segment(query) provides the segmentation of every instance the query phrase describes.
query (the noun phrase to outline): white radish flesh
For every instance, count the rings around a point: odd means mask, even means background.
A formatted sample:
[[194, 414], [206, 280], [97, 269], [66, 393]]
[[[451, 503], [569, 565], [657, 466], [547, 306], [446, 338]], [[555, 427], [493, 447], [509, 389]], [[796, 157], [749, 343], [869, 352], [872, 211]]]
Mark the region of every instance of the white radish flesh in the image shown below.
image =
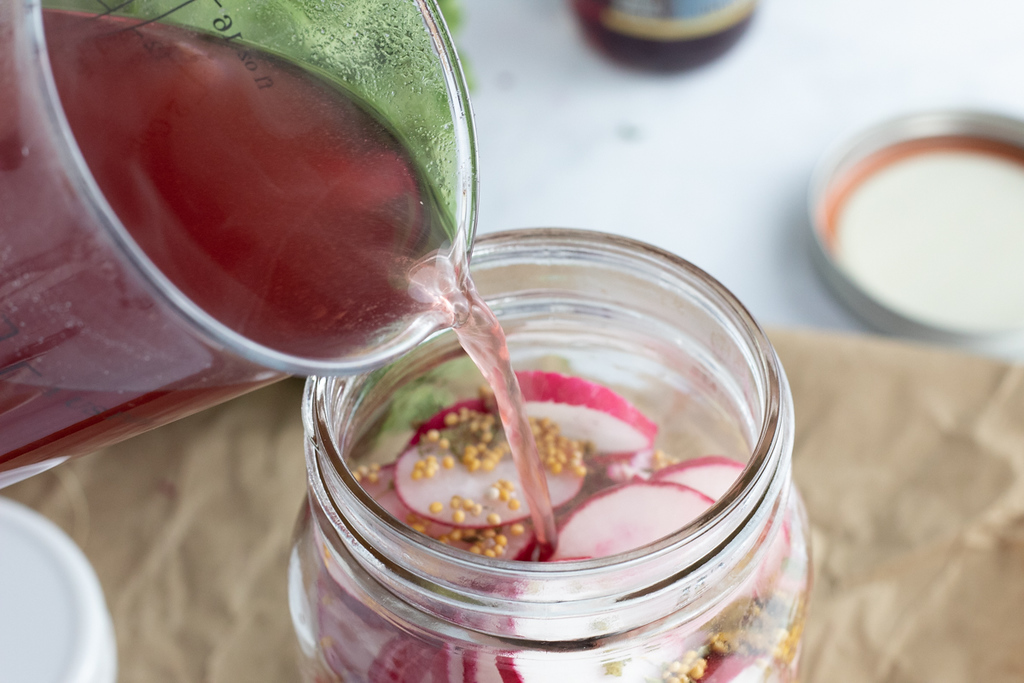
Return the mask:
[[744, 468], [743, 464], [721, 456], [706, 456], [674, 465], [658, 471], [653, 475], [653, 480], [671, 482], [691, 487], [717, 501], [729, 490]]
[[688, 487], [669, 482], [632, 482], [601, 492], [588, 499], [568, 517], [560, 529], [558, 547], [551, 560], [578, 557], [598, 558], [617, 554], [645, 546], [677, 531], [701, 515], [713, 503], [712, 499]]
[[624, 398], [607, 387], [579, 378], [550, 372], [530, 371], [517, 373], [528, 413], [532, 417], [547, 417], [559, 425], [560, 433], [571, 439], [591, 441], [599, 453], [631, 452], [651, 447], [658, 430], [657, 426]]
[[[479, 469], [472, 472], [459, 461], [450, 468], [439, 467], [433, 475], [414, 478], [414, 470], [422, 458], [418, 445], [406, 450], [396, 463], [395, 476], [395, 489], [401, 501], [420, 517], [440, 523], [462, 528], [482, 528], [523, 520], [529, 516], [529, 507], [521, 493], [522, 487], [511, 455], [503, 457], [490, 472]], [[557, 507], [572, 499], [582, 487], [583, 477], [568, 468], [556, 475], [546, 472], [552, 505]], [[480, 511], [453, 508], [450, 504], [453, 495], [480, 505]], [[501, 500], [499, 481], [511, 482], [513, 488], [508, 500]], [[518, 501], [510, 506], [512, 500]]]

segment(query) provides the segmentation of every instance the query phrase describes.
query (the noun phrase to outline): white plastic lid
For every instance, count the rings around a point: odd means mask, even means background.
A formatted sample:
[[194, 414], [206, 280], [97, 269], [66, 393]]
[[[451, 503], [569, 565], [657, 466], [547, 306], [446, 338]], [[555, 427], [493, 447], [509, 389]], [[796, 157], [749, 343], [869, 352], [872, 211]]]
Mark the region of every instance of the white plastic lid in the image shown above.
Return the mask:
[[16, 502], [0, 497], [0, 673], [4, 683], [115, 683], [117, 674], [116, 642], [112, 622], [100, 584], [92, 567], [77, 545], [58, 527], [40, 514]]

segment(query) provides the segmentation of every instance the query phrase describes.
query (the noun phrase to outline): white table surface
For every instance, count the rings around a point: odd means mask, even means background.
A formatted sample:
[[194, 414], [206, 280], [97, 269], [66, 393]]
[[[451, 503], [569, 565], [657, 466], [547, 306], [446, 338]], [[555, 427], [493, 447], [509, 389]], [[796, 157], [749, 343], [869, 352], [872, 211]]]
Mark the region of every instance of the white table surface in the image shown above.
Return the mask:
[[479, 139], [481, 177], [480, 232], [535, 226], [583, 227], [635, 237], [679, 254], [711, 273], [729, 287], [763, 324], [862, 331], [867, 329], [833, 297], [812, 266], [806, 200], [810, 172], [831, 145], [878, 120], [922, 109], [968, 107], [1024, 117], [1024, 1], [1015, 0], [763, 0], [750, 30], [729, 54], [699, 71], [667, 76], [627, 70], [606, 60], [585, 43], [566, 0], [462, 0], [464, 22], [455, 38], [475, 83], [471, 93]]

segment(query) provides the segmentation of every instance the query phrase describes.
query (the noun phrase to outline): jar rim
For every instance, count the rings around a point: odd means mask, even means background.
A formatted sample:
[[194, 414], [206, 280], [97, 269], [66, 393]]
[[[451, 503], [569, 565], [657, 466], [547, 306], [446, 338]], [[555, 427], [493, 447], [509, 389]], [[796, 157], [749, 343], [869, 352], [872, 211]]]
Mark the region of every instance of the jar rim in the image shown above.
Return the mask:
[[722, 571], [720, 559], [723, 549], [736, 541], [737, 535], [753, 526], [764, 532], [778, 516], [770, 511], [784, 507], [789, 479], [789, 457], [792, 447], [792, 405], [783, 369], [766, 335], [744, 306], [718, 281], [683, 258], [643, 242], [605, 233], [575, 229], [537, 228], [491, 233], [479, 239], [474, 249], [473, 268], [485, 268], [500, 261], [536, 259], [538, 253], [571, 255], [576, 253], [599, 254], [612, 262], [650, 270], [655, 277], [684, 280], [725, 311], [734, 329], [742, 333], [747, 359], [759, 381], [761, 405], [760, 430], [754, 439], [746, 466], [728, 492], [698, 518], [672, 534], [641, 548], [602, 558], [551, 563], [526, 562], [471, 555], [414, 532], [400, 520], [396, 520], [362, 489], [347, 466], [331, 426], [337, 424], [328, 411], [330, 390], [341, 387], [341, 402], [355, 393], [364, 376], [349, 379], [310, 377], [302, 403], [306, 430], [312, 442], [307, 458], [311, 484], [321, 507], [359, 507], [376, 517], [391, 538], [425, 547], [440, 557], [443, 566], [506, 576], [510, 579], [541, 582], [594, 577], [610, 573], [632, 572], [658, 559], [659, 571], [639, 572], [642, 576], [631, 582], [635, 598], [664, 588], [667, 581], [677, 581], [682, 577], [700, 583], [702, 573]]

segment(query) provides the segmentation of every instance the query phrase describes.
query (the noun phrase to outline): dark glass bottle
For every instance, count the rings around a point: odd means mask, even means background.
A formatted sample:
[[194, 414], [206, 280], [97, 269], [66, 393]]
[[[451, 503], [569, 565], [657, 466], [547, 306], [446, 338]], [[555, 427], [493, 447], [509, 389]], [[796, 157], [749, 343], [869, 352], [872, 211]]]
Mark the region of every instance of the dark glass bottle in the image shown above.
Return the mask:
[[573, 7], [588, 40], [593, 46], [613, 60], [632, 67], [656, 71], [679, 71], [703, 65], [722, 55], [739, 40], [750, 24], [758, 0], [572, 0]]

